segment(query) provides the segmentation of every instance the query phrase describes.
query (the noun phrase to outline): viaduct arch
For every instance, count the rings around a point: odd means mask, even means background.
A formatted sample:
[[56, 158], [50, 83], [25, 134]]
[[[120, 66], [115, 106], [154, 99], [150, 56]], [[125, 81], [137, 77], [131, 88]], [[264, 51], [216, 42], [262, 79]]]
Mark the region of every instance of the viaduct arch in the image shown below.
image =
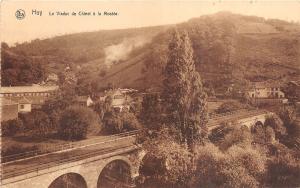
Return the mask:
[[[136, 149], [128, 153], [125, 153], [105, 158], [97, 157], [91, 158], [66, 164], [59, 165], [49, 168], [23, 175], [2, 180], [2, 186], [0, 187], [6, 188], [59, 188], [54, 186], [57, 185], [62, 185], [62, 179], [71, 181], [75, 179], [79, 180], [80, 184], [87, 188], [102, 188], [101, 186], [103, 178], [102, 179], [103, 172], [108, 171], [108, 166], [113, 166], [114, 169], [121, 167], [125, 171], [123, 172], [128, 173], [124, 176], [129, 178], [125, 180], [130, 183], [129, 179], [134, 179], [138, 174], [140, 164], [143, 151]], [[72, 182], [69, 182], [69, 187], [76, 188]], [[64, 188], [63, 186], [58, 187], [60, 188]]]

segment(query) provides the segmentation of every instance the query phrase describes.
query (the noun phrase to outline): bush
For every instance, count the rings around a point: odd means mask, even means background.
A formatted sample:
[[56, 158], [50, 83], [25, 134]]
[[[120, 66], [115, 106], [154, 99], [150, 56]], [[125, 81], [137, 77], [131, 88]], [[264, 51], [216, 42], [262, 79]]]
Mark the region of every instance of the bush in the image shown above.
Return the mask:
[[197, 167], [195, 175], [196, 177], [196, 183], [195, 187], [237, 187], [257, 187], [261, 186], [261, 178], [264, 173], [265, 169], [265, 162], [266, 158], [257, 151], [248, 147], [243, 148], [236, 146], [231, 147], [227, 152], [223, 153], [218, 148], [211, 144], [207, 144], [206, 146], [201, 146], [197, 148], [196, 157], [196, 165]]
[[138, 121], [136, 117], [133, 113], [125, 112], [124, 113], [123, 112], [121, 116], [121, 120], [123, 123], [123, 131], [130, 131], [135, 130], [142, 129], [142, 127], [140, 123]]
[[142, 129], [142, 127], [140, 123], [138, 121], [136, 117], [133, 113], [127, 112], [120, 112], [109, 111], [111, 112], [106, 112], [103, 119], [103, 122], [105, 126], [105, 130], [110, 134], [114, 134], [123, 132], [135, 130]]
[[47, 114], [42, 111], [34, 111], [33, 114], [34, 124], [34, 128], [32, 130], [33, 136], [39, 138], [43, 138], [50, 133], [51, 133], [51, 126], [49, 118]]
[[9, 120], [1, 123], [1, 126], [2, 136], [13, 136], [20, 130], [23, 128], [23, 123], [22, 121], [18, 119], [13, 119], [15, 120]]
[[58, 131], [59, 135], [64, 139], [69, 140], [80, 140], [86, 138], [87, 135], [93, 135], [98, 134], [101, 129], [101, 127], [98, 116], [97, 115], [94, 111], [86, 107], [78, 106], [69, 106], [63, 113], [60, 119], [59, 123], [60, 127]]
[[212, 142], [219, 146], [222, 151], [226, 150], [232, 146], [235, 145], [250, 145], [252, 141], [252, 136], [250, 130], [246, 127], [233, 123], [232, 125], [226, 124], [218, 128], [214, 129], [209, 137]]
[[111, 111], [110, 111], [105, 113], [103, 118], [103, 122], [105, 129], [109, 134], [113, 134], [120, 133], [122, 131], [123, 127], [122, 122], [120, 117], [117, 112]]
[[271, 187], [300, 187], [300, 162], [299, 158], [296, 158], [289, 153], [281, 153], [274, 159], [269, 161], [267, 168], [268, 170], [267, 176], [268, 180], [268, 185]]
[[185, 148], [179, 144], [167, 139], [159, 141], [146, 151], [148, 152], [143, 159], [143, 161], [139, 171], [140, 177], [138, 178], [143, 180], [140, 183], [140, 187], [156, 187], [175, 188], [188, 187], [191, 182], [191, 178], [193, 173], [192, 154]]
[[223, 113], [231, 112], [242, 109], [248, 107], [247, 105], [244, 105], [240, 103], [237, 101], [228, 101], [230, 102], [226, 102], [221, 105], [217, 110], [216, 108], [216, 113], [220, 114]]
[[24, 131], [26, 131], [34, 129], [34, 119], [32, 111], [31, 113], [27, 113], [21, 114], [19, 116], [20, 120], [22, 120], [24, 127]]
[[270, 127], [274, 130], [275, 134], [275, 138], [278, 139], [285, 135], [286, 133], [286, 129], [283, 125], [283, 123], [280, 119], [280, 118], [272, 116], [271, 117], [267, 117], [264, 123], [265, 128], [266, 127]]

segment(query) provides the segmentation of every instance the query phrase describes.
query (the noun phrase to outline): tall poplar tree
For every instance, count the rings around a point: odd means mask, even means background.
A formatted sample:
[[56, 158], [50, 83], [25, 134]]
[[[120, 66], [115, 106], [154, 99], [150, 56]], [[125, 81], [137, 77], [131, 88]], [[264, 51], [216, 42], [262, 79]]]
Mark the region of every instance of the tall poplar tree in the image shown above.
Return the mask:
[[181, 141], [186, 144], [191, 151], [196, 142], [200, 141], [206, 136], [207, 130], [206, 126], [207, 120], [207, 112], [206, 99], [207, 97], [203, 89], [200, 76], [196, 70], [193, 58], [193, 50], [188, 36], [186, 32], [180, 33], [177, 29], [173, 33], [172, 38], [169, 44], [169, 51], [167, 64], [164, 71], [164, 77], [165, 75], [164, 84], [163, 95], [166, 113], [169, 117], [169, 123], [175, 125], [180, 130]]

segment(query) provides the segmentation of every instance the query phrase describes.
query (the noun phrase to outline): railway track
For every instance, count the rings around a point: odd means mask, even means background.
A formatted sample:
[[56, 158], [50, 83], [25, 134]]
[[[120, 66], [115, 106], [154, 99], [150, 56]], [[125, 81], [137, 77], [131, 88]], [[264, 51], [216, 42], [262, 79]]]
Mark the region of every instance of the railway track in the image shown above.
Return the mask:
[[[82, 151], [78, 151], [74, 156], [74, 152], [70, 152], [67, 158], [65, 155], [67, 154], [54, 154], [51, 156], [44, 157], [44, 159], [36, 160], [28, 159], [28, 162], [31, 166], [23, 166], [25, 167], [20, 166], [22, 163], [26, 163], [27, 161], [21, 161], [19, 166], [17, 162], [14, 164], [2, 165], [2, 175], [1, 180], [6, 179], [20, 175], [36, 172], [53, 167], [78, 161], [82, 160], [83, 159], [91, 158], [97, 156], [102, 156], [118, 151], [125, 150], [125, 149], [129, 150], [133, 150], [137, 148], [138, 147], [131, 144], [126, 144], [126, 145], [103, 148], [96, 150], [94, 150], [78, 149]], [[102, 157], [105, 158], [107, 157]]]
[[64, 144], [60, 144], [55, 146], [42, 148], [43, 149], [38, 149], [30, 151], [1, 157], [1, 163], [4, 164], [10, 162], [12, 162], [29, 158], [42, 156], [50, 153], [54, 153], [67, 151], [86, 147], [94, 145], [110, 143], [115, 141], [118, 140], [126, 138], [127, 137], [134, 136], [140, 131], [129, 131], [131, 132], [122, 133], [109, 136], [105, 137], [97, 138], [90, 139], [78, 142], [72, 142]]

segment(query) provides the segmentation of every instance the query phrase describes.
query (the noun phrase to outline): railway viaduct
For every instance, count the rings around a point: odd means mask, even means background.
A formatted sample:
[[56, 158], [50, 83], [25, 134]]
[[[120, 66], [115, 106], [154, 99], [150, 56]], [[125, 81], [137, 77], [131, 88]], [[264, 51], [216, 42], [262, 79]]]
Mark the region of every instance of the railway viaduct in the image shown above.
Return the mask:
[[[67, 153], [56, 153], [60, 158], [56, 156], [46, 156], [36, 157], [19, 161], [12, 162], [8, 167], [2, 166], [2, 175], [1, 187], [6, 188], [50, 188], [59, 187], [59, 182], [65, 175], [72, 174], [77, 176], [77, 179], [81, 179], [83, 188], [99, 188], [104, 187], [103, 182], [108, 174], [103, 173], [110, 169], [115, 168], [113, 173], [121, 172], [121, 173], [127, 172], [121, 179], [127, 183], [126, 186], [117, 186], [120, 187], [131, 187], [130, 183], [138, 174], [139, 167], [145, 152], [132, 143], [133, 136], [129, 138], [125, 137], [126, 142], [131, 139], [127, 144], [116, 143], [115, 146], [108, 148], [99, 150], [91, 148], [96, 146], [87, 147], [79, 150], [69, 151]], [[208, 121], [209, 130], [211, 130], [224, 122], [234, 122], [240, 125], [245, 125], [250, 128], [259, 122], [264, 123], [266, 116], [272, 115], [272, 113], [257, 110], [251, 111], [239, 112], [213, 117]], [[43, 162], [43, 157], [48, 160], [52, 158], [54, 160]], [[70, 186], [68, 187], [73, 187], [71, 182], [69, 182]], [[123, 168], [122, 172], [119, 169]], [[37, 161], [41, 161], [38, 164]]]

